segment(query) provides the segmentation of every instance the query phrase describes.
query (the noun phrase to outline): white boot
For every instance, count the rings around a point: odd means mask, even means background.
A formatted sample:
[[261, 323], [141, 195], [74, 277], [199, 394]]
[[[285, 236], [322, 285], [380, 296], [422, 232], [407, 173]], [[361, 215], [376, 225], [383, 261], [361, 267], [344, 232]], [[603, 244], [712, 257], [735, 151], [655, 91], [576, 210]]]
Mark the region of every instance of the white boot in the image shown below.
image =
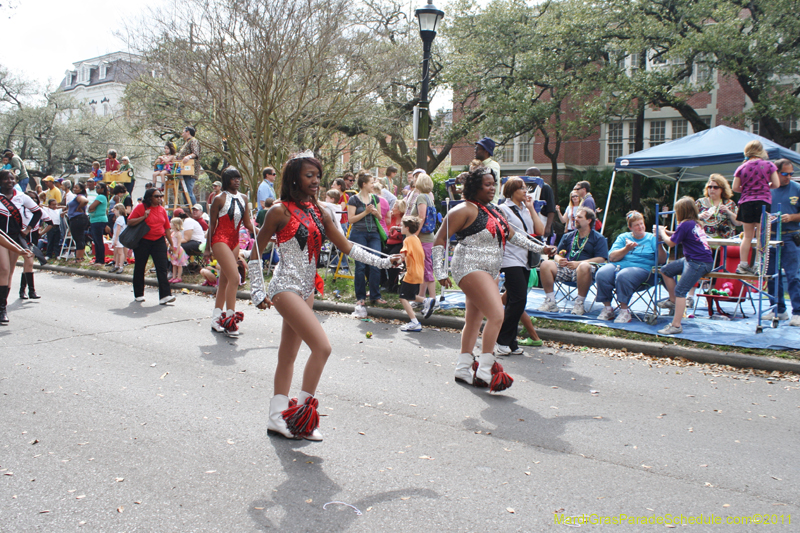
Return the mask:
[[270, 408], [268, 424], [268, 432], [273, 432], [278, 433], [289, 439], [294, 439], [296, 438], [288, 429], [282, 414], [289, 406], [289, 398], [285, 395], [274, 395], [270, 401]]
[[[323, 437], [318, 427], [313, 430], [311, 434], [305, 437], [306, 440], [315, 441], [322, 441]], [[301, 391], [298, 396], [298, 404], [302, 405], [305, 403], [306, 399], [314, 396], [304, 391]]]
[[473, 373], [472, 368], [474, 361], [474, 356], [470, 353], [463, 353], [458, 356], [455, 371], [455, 380], [458, 382], [462, 382], [472, 386], [473, 383]]
[[223, 316], [223, 310], [219, 308], [215, 308], [212, 314], [211, 321], [212, 319], [211, 326], [212, 331], [221, 333], [225, 331], [225, 328], [220, 325], [220, 321]]
[[491, 370], [495, 362], [495, 359], [493, 353], [482, 353], [478, 358], [478, 367], [475, 373], [475, 378], [485, 382], [488, 386], [491, 382], [492, 377]]

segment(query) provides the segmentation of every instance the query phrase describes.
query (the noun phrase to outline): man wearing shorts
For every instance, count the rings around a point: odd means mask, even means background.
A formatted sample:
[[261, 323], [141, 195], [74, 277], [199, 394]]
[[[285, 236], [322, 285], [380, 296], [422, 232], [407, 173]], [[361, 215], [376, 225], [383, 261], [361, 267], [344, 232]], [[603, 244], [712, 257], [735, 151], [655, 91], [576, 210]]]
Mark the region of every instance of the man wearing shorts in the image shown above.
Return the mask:
[[579, 207], [575, 218], [576, 230], [566, 234], [562, 237], [554, 260], [545, 260], [540, 267], [540, 278], [545, 294], [545, 300], [538, 310], [544, 312], [558, 312], [559, 308], [555, 300], [554, 287], [555, 281], [577, 284], [578, 294], [571, 312], [575, 315], [581, 315], [585, 313], [584, 300], [593, 282], [597, 264], [606, 262], [608, 258], [608, 244], [606, 239], [598, 232], [593, 229], [596, 217], [594, 211], [585, 207]]

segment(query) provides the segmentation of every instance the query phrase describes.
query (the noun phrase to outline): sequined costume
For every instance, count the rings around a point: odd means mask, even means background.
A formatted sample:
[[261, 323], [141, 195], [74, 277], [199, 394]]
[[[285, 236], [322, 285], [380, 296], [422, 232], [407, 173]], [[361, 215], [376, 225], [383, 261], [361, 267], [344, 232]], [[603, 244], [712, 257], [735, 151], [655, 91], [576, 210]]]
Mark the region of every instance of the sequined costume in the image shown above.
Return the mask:
[[[457, 285], [468, 274], [475, 271], [484, 271], [490, 274], [493, 278], [499, 275], [507, 237], [509, 233], [509, 227], [505, 219], [493, 204], [483, 205], [473, 202], [478, 208], [478, 215], [471, 225], [456, 233], [457, 241], [450, 264], [450, 271]], [[445, 249], [441, 246], [435, 246], [433, 252], [434, 275], [438, 279], [443, 279], [449, 277], [443, 263]], [[516, 232], [509, 242], [534, 252], [539, 252], [544, 248]]]
[[212, 247], [216, 243], [221, 242], [227, 244], [232, 251], [239, 245], [239, 229], [242, 223], [244, 217], [245, 211], [246, 200], [242, 194], [238, 194], [234, 195], [227, 191], [220, 193], [225, 195], [225, 200], [223, 205], [219, 212], [217, 223], [211, 242]]
[[[295, 292], [305, 300], [313, 294], [317, 274], [316, 267], [322, 243], [325, 239], [325, 235], [320, 208], [316, 205], [291, 202], [283, 202], [291, 215], [290, 221], [276, 234], [277, 248], [280, 258], [271, 281], [268, 287], [268, 296], [271, 300], [279, 293], [288, 291]], [[300, 219], [304, 214], [311, 222], [307, 226]]]
[[451, 272], [457, 285], [468, 274], [474, 271], [487, 271], [493, 278], [498, 276], [503, 256], [505, 239], [508, 233], [508, 227], [504, 219], [495, 206], [489, 204], [482, 209], [479, 204], [475, 204], [479, 208], [477, 217], [470, 226], [456, 233], [457, 243], [454, 249], [451, 265]]

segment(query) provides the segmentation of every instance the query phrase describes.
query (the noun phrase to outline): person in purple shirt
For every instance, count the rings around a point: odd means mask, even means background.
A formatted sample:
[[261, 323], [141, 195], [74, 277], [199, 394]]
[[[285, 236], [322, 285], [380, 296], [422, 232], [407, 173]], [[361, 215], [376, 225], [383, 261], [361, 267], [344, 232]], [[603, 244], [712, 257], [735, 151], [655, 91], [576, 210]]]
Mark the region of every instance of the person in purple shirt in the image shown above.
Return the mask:
[[752, 140], [745, 146], [744, 153], [747, 161], [736, 169], [732, 186], [733, 192], [741, 192], [737, 220], [742, 223], [744, 233], [740, 249], [740, 262], [736, 270], [736, 274], [756, 274], [755, 269], [749, 265], [749, 257], [752, 239], [761, 220], [762, 208], [766, 207], [766, 212], [769, 213], [772, 200], [770, 189], [778, 188], [780, 184], [777, 173], [777, 167], [771, 162], [767, 160], [768, 155], [759, 140]]
[[[686, 296], [688, 292], [699, 280], [703, 276], [709, 273], [713, 268], [713, 257], [711, 249], [707, 242], [707, 237], [699, 220], [699, 213], [694, 199], [688, 196], [684, 196], [675, 204], [675, 214], [678, 225], [677, 229], [673, 232], [666, 230], [663, 226], [659, 226], [661, 240], [670, 247], [683, 244], [684, 257], [668, 264], [661, 269], [661, 273], [664, 279], [664, 283], [669, 293], [669, 299], [658, 303], [659, 308], [674, 309], [673, 322], [657, 332], [661, 335], [668, 335], [682, 333], [681, 321], [686, 307]], [[676, 284], [675, 277], [680, 274], [680, 278]]]

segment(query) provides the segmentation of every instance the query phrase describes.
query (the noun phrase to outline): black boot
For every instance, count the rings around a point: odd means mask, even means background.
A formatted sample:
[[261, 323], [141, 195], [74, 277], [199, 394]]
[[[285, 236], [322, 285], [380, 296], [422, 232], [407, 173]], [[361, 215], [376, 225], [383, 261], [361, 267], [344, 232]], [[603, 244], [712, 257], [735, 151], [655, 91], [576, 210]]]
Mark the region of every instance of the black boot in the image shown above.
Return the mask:
[[8, 286], [0, 286], [0, 324], [8, 324], [9, 320], [7, 313], [7, 298], [9, 293], [10, 287]]
[[30, 299], [40, 299], [41, 297], [36, 293], [34, 285], [34, 272], [26, 272], [25, 275], [27, 281], [28, 289], [28, 295]]
[[25, 293], [27, 279], [24, 272], [21, 275], [20, 287], [19, 296], [20, 299], [28, 299]]

